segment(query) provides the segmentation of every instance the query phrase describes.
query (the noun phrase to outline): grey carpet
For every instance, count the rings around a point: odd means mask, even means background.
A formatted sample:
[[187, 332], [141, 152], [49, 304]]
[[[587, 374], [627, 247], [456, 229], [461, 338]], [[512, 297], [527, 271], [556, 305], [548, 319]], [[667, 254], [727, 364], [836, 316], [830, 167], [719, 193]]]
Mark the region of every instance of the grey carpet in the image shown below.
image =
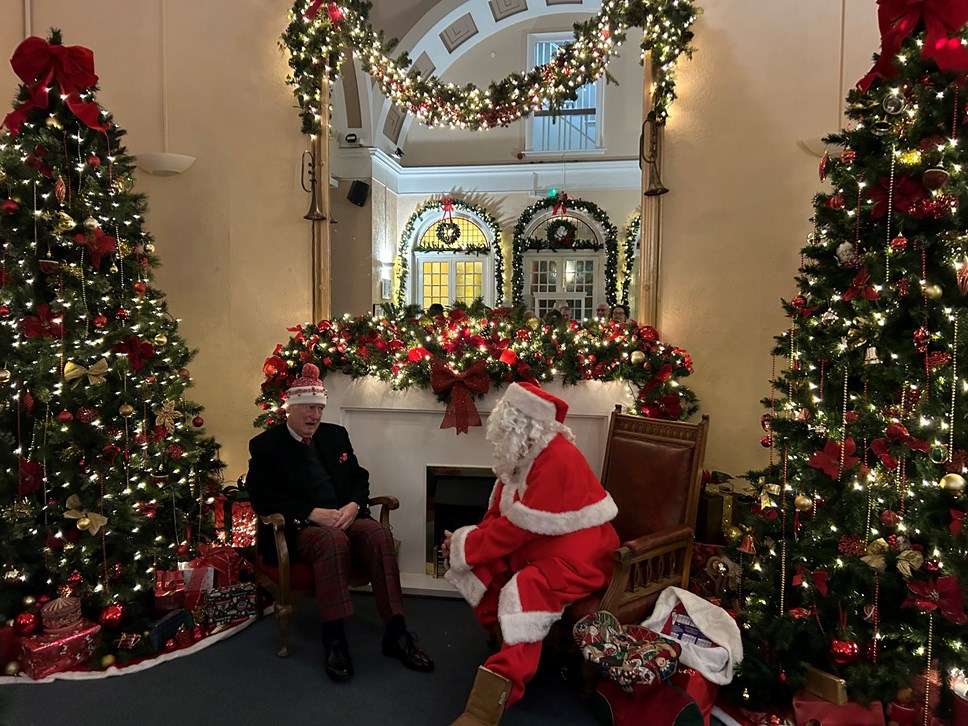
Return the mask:
[[[14, 684], [0, 687], [0, 725], [5, 726], [214, 726], [261, 726], [269, 724], [337, 724], [350, 726], [447, 725], [461, 713], [478, 667], [491, 652], [468, 606], [462, 600], [408, 597], [405, 604], [409, 628], [418, 634], [420, 646], [434, 658], [437, 670], [431, 674], [412, 672], [380, 652], [382, 628], [371, 594], [353, 594], [356, 615], [346, 623], [356, 675], [350, 682], [337, 684], [328, 680], [322, 668], [322, 653], [312, 600], [301, 603], [293, 620], [290, 658], [277, 658], [278, 628], [272, 616], [198, 653], [133, 674], [90, 681], [59, 681], [47, 684]], [[501, 723], [505, 726], [596, 723], [571, 686], [550, 669], [539, 671], [522, 701], [508, 711]]]

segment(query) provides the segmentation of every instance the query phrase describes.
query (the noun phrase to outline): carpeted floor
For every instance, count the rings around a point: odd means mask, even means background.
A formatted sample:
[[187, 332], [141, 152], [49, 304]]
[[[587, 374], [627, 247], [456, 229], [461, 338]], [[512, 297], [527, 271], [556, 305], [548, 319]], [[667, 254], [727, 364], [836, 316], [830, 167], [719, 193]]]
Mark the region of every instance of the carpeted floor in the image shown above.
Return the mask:
[[[312, 600], [303, 602], [294, 617], [290, 658], [277, 658], [278, 630], [274, 617], [259, 622], [228, 639], [198, 653], [137, 673], [91, 681], [61, 681], [43, 684], [26, 683], [0, 686], [0, 726], [211, 726], [216, 723], [237, 726], [295, 723], [344, 724], [348, 726], [446, 726], [462, 711], [477, 668], [491, 652], [468, 606], [462, 600], [408, 597], [406, 603], [408, 627], [418, 634], [420, 646], [434, 658], [437, 670], [431, 674], [412, 672], [380, 653], [382, 627], [371, 594], [353, 594], [357, 613], [347, 624], [356, 675], [349, 683], [335, 684], [326, 677], [321, 664], [322, 653]], [[534, 726], [596, 723], [570, 685], [557, 673], [540, 671], [522, 701], [506, 713], [501, 726]]]

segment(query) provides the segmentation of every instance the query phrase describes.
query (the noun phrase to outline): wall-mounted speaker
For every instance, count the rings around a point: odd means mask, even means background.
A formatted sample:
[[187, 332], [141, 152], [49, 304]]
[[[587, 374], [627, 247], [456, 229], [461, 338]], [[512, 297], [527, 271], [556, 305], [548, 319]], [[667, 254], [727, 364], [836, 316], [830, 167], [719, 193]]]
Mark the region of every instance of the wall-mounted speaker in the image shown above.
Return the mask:
[[347, 197], [348, 201], [355, 205], [362, 207], [364, 206], [368, 197], [370, 186], [368, 183], [357, 180], [352, 182]]

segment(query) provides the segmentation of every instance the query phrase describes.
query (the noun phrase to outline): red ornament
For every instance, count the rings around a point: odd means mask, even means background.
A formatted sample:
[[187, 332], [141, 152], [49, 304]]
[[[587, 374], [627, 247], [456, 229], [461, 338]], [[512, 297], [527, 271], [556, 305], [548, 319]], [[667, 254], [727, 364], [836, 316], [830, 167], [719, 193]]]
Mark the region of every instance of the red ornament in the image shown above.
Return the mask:
[[931, 335], [930, 331], [923, 326], [913, 332], [913, 341], [916, 348], [921, 354], [926, 352], [930, 341]]
[[802, 310], [806, 306], [807, 302], [804, 296], [800, 295], [796, 295], [790, 302], [792, 307], [798, 310]]
[[101, 164], [101, 160], [96, 155], [92, 154], [87, 157], [87, 163], [94, 168], [99, 168]]
[[204, 425], [204, 420], [201, 416], [197, 416], [192, 419], [192, 425], [199, 428]]
[[880, 518], [883, 525], [890, 528], [896, 527], [900, 521], [901, 518], [899, 514], [891, 510], [887, 510], [881, 513]]
[[773, 416], [769, 413], [761, 415], [760, 420], [761, 426], [764, 431], [769, 432], [771, 431]]
[[191, 374], [188, 368], [179, 368], [178, 375], [183, 378], [186, 379], [190, 378]]
[[905, 250], [909, 241], [901, 235], [899, 235], [893, 239], [890, 244], [892, 250], [896, 252], [901, 252]]
[[827, 199], [824, 205], [827, 209], [836, 210], [843, 210], [845, 207], [845, 201], [843, 196], [839, 195], [834, 195]]
[[83, 577], [79, 572], [75, 571], [67, 578], [67, 583], [70, 587], [75, 588], [80, 585], [83, 581]]
[[100, 315], [95, 316], [93, 320], [93, 324], [95, 328], [102, 328], [107, 324], [108, 320], [104, 315]]
[[840, 158], [841, 162], [848, 164], [853, 163], [856, 158], [856, 153], [852, 150], [847, 149], [841, 153]]
[[203, 628], [199, 625], [195, 625], [192, 629], [192, 640], [197, 642], [204, 638], [204, 633]]
[[839, 665], [848, 665], [854, 663], [857, 659], [859, 655], [859, 649], [858, 645], [855, 641], [834, 639], [830, 645], [830, 653], [834, 662]]
[[66, 424], [71, 422], [74, 417], [72, 413], [68, 410], [64, 410], [57, 414], [57, 419], [61, 422]]
[[11, 215], [18, 211], [19, 207], [16, 201], [10, 199], [6, 199], [0, 202], [0, 213]]
[[103, 626], [108, 628], [117, 629], [121, 627], [127, 616], [127, 609], [123, 604], [114, 603], [103, 608], [100, 613], [98, 621]]
[[175, 645], [175, 640], [173, 639], [168, 639], [165, 643], [164, 649], [169, 650], [170, 650], [174, 649]]
[[190, 549], [187, 544], [180, 544], [177, 548], [177, 553], [179, 557], [183, 557], [189, 554]]
[[91, 407], [85, 406], [81, 406], [77, 408], [76, 416], [79, 422], [86, 424], [90, 423], [97, 418], [97, 411]]
[[14, 629], [17, 635], [22, 636], [29, 636], [34, 634], [37, 630], [40, 624], [39, 617], [36, 612], [23, 612], [18, 615], [14, 622]]
[[929, 560], [924, 562], [924, 569], [928, 572], [932, 574], [937, 574], [941, 572], [942, 568], [940, 564], [935, 561]]
[[769, 448], [772, 444], [772, 435], [767, 435], [762, 437], [760, 441], [761, 445], [765, 448]]
[[173, 458], [178, 458], [184, 455], [185, 451], [179, 444], [170, 444], [165, 450], [167, 454]]
[[147, 287], [145, 283], [141, 281], [136, 281], [132, 286], [136, 294], [140, 296], [145, 294]]
[[6, 318], [10, 315], [11, 311], [9, 307], [4, 305], [5, 306], [0, 306], [0, 317]]
[[827, 175], [827, 168], [830, 161], [830, 155], [825, 151], [820, 161], [819, 166], [819, 177], [820, 181], [824, 181]]
[[117, 320], [123, 320], [127, 318], [129, 314], [126, 310], [122, 308], [116, 312], [115, 316]]

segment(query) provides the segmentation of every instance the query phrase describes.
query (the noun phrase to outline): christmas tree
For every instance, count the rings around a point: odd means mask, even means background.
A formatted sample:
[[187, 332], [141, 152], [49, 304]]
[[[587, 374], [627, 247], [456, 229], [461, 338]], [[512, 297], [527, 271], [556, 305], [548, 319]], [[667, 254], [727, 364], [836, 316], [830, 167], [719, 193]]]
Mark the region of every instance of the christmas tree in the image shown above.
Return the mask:
[[968, 132], [966, 115], [968, 56], [963, 27], [968, 19], [964, 4], [879, 1], [882, 48], [872, 69], [847, 96], [847, 128], [829, 137], [819, 176], [831, 186], [815, 197], [814, 229], [802, 251], [797, 294], [784, 303], [790, 328], [775, 339], [773, 389], [762, 420], [770, 467], [750, 475], [760, 488], [759, 504], [735, 534], [743, 572], [740, 595], [746, 654], [736, 692], [755, 707], [803, 686], [808, 665], [845, 679], [849, 696], [857, 700], [891, 702], [899, 691], [936, 667], [945, 685], [950, 669], [967, 664], [964, 594], [968, 577], [965, 478], [968, 444], [968, 177]]
[[143, 230], [146, 200], [131, 191], [134, 162], [121, 143], [124, 133], [95, 101], [97, 78], [90, 49], [62, 45], [58, 30], [49, 39], [27, 38], [10, 60], [23, 83], [0, 133], [0, 540], [0, 620], [13, 620], [20, 636], [37, 630], [37, 608], [47, 600], [69, 594], [81, 599], [86, 616], [101, 623], [105, 664], [120, 647], [125, 656], [150, 623], [156, 570], [173, 569], [178, 559], [187, 559], [195, 540], [206, 532], [208, 485], [221, 472], [214, 440], [202, 437], [201, 407], [182, 397], [191, 381], [186, 364], [193, 358], [151, 277], [158, 263], [152, 238]]

